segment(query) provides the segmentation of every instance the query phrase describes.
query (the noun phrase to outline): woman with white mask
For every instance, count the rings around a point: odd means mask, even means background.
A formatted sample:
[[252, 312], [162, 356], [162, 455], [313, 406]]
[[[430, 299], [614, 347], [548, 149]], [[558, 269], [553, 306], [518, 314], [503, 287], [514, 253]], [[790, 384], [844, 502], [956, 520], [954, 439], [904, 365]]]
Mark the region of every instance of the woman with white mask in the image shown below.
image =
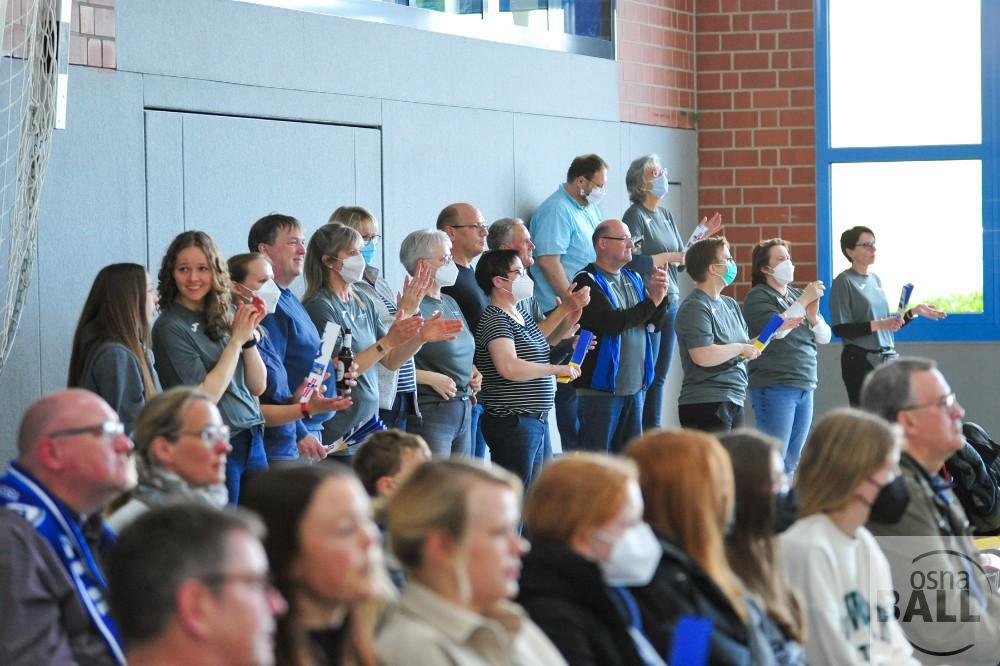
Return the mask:
[[[417, 313], [400, 308], [393, 323], [387, 327], [380, 321], [376, 307], [369, 296], [353, 287], [363, 276], [365, 261], [361, 254], [362, 238], [357, 230], [336, 223], [325, 225], [316, 230], [310, 239], [306, 255], [304, 271], [307, 286], [302, 298], [305, 309], [322, 337], [328, 321], [341, 326], [340, 340], [334, 350], [334, 355], [346, 340], [348, 331], [357, 369], [357, 384], [351, 390], [352, 406], [339, 411], [324, 424], [322, 442], [335, 449], [330, 453], [348, 463], [358, 445], [342, 447], [337, 443], [377, 415], [379, 407], [378, 374], [374, 366], [379, 362], [389, 370], [396, 370], [419, 349], [423, 343], [450, 338], [462, 323], [436, 316], [425, 320]], [[332, 396], [336, 390], [334, 378], [327, 380], [327, 394]]]
[[[482, 390], [478, 397], [485, 407], [482, 423], [483, 432], [493, 461], [519, 476], [526, 488], [552, 453], [546, 449], [549, 411], [554, 407], [556, 377], [575, 380], [581, 371], [578, 366], [549, 364], [551, 347], [532, 315], [529, 300], [533, 294], [533, 285], [516, 250], [488, 250], [480, 258], [476, 268], [476, 282], [491, 300], [481, 316], [475, 335], [476, 344], [475, 363], [483, 375]], [[571, 327], [580, 314], [579, 310], [566, 317]]]
[[829, 343], [832, 331], [819, 312], [819, 302], [826, 288], [821, 281], [813, 281], [801, 289], [790, 286], [794, 279], [794, 268], [787, 243], [778, 237], [756, 244], [752, 256], [752, 288], [744, 299], [743, 312], [751, 337], [756, 337], [774, 315], [782, 314], [787, 318], [803, 318], [800, 325], [776, 333], [756, 361], [748, 366], [749, 391], [757, 428], [781, 441], [786, 472], [793, 474], [812, 421], [814, 392], [817, 385], [817, 345]]
[[[415, 231], [406, 236], [400, 247], [400, 260], [406, 272], [413, 276], [429, 271], [434, 278], [419, 305], [419, 311], [425, 319], [440, 317], [461, 322], [461, 329], [444, 339], [423, 346], [414, 357], [418, 378], [417, 395], [420, 417], [408, 423], [407, 431], [424, 437], [434, 455], [447, 457], [453, 454], [470, 456], [472, 452], [471, 416], [476, 394], [479, 390], [481, 377], [473, 365], [474, 345], [473, 335], [456, 300], [440, 290], [454, 284], [459, 271], [451, 255], [451, 242], [445, 231], [425, 229]], [[424, 383], [427, 374], [438, 378], [433, 383]]]
[[652, 637], [639, 612], [636, 598], [627, 586], [644, 586], [652, 579], [663, 552], [649, 525], [643, 521], [643, 503], [636, 466], [630, 460], [586, 452], [555, 460], [537, 477], [525, 504], [524, 527], [533, 547], [524, 557], [518, 601], [573, 666], [664, 666], [664, 656], [653, 647]]
[[376, 648], [380, 664], [388, 666], [564, 666], [566, 661], [522, 608], [509, 600], [517, 593], [521, 556], [529, 547], [519, 533], [521, 485], [510, 473], [475, 461], [439, 460], [419, 465], [390, 498], [385, 514], [392, 551], [407, 571], [407, 582], [400, 600], [378, 636]]

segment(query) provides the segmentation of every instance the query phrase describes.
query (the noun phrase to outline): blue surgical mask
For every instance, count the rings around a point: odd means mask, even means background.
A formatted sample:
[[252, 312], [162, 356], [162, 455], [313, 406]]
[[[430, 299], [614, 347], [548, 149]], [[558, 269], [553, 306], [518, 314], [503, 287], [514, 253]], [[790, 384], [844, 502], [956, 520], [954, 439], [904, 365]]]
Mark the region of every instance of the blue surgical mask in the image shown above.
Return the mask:
[[662, 198], [667, 194], [669, 186], [666, 173], [665, 172], [651, 180], [651, 194], [658, 198]]
[[738, 271], [738, 267], [734, 260], [727, 262], [727, 268], [726, 273], [721, 277], [726, 287], [730, 286], [736, 279]]
[[362, 246], [360, 251], [361, 255], [364, 259], [367, 265], [371, 265], [373, 261], [376, 251], [376, 247], [375, 243], [371, 242]]

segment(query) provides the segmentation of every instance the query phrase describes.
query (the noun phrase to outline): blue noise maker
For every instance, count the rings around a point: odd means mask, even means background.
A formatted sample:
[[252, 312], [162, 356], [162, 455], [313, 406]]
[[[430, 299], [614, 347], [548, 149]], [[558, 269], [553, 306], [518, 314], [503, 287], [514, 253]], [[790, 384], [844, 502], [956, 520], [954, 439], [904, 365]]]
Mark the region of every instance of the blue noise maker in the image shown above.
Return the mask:
[[[751, 344], [761, 351], [765, 348], [774, 334], [781, 326], [785, 322], [781, 314], [775, 314], [769, 319], [755, 339], [751, 341]], [[748, 360], [742, 353], [739, 358], [743, 360]]]
[[326, 448], [329, 453], [334, 453], [348, 448], [361, 443], [370, 435], [376, 432], [387, 429], [387, 426], [379, 419], [377, 415], [373, 415], [371, 418], [348, 435], [329, 444]]
[[912, 294], [914, 287], [913, 283], [907, 283], [903, 285], [898, 306], [897, 316], [902, 317], [906, 310]]
[[679, 621], [674, 631], [670, 657], [668, 663], [672, 666], [704, 666], [708, 664], [709, 650], [710, 641], [713, 624], [709, 619], [691, 616], [683, 616]]
[[319, 388], [323, 381], [326, 369], [332, 356], [334, 346], [340, 331], [340, 326], [331, 321], [326, 323], [322, 339], [321, 351], [315, 359], [307, 379], [306, 384], [299, 401], [302, 404], [307, 404], [313, 392]]
[[[581, 366], [594, 338], [594, 334], [590, 331], [580, 329], [578, 336], [578, 340], [568, 365], [577, 367]], [[568, 383], [571, 381], [569, 377], [560, 377], [556, 380], [560, 383]]]

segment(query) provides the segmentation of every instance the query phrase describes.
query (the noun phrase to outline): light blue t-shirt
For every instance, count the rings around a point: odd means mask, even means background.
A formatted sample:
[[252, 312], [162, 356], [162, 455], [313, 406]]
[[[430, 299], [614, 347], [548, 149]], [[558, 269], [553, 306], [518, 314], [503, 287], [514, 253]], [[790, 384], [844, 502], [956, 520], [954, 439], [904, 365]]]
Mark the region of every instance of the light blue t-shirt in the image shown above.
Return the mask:
[[[531, 219], [529, 228], [535, 246], [534, 257], [558, 255], [566, 274], [570, 279], [586, 266], [596, 260], [592, 239], [593, 232], [601, 222], [601, 212], [597, 206], [590, 204], [582, 206], [565, 191], [564, 185], [560, 185], [555, 192], [539, 205]], [[534, 296], [543, 312], [548, 312], [556, 307], [556, 295], [537, 263], [530, 271], [535, 284]]]

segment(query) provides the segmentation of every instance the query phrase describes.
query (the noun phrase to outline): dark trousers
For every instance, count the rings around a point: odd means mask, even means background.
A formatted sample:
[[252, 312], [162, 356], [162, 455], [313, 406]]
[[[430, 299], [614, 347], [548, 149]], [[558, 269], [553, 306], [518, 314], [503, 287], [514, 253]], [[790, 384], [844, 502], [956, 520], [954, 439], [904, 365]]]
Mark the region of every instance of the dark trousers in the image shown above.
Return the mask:
[[709, 403], [683, 404], [678, 406], [679, 421], [682, 427], [694, 429], [712, 433], [731, 431], [742, 426], [744, 422], [744, 411], [743, 406], [728, 402], [713, 402]]
[[865, 378], [874, 368], [869, 360], [869, 353], [863, 349], [853, 345], [845, 344], [842, 351], [841, 360], [842, 377], [847, 391], [850, 406], [857, 407], [860, 403], [861, 389]]

